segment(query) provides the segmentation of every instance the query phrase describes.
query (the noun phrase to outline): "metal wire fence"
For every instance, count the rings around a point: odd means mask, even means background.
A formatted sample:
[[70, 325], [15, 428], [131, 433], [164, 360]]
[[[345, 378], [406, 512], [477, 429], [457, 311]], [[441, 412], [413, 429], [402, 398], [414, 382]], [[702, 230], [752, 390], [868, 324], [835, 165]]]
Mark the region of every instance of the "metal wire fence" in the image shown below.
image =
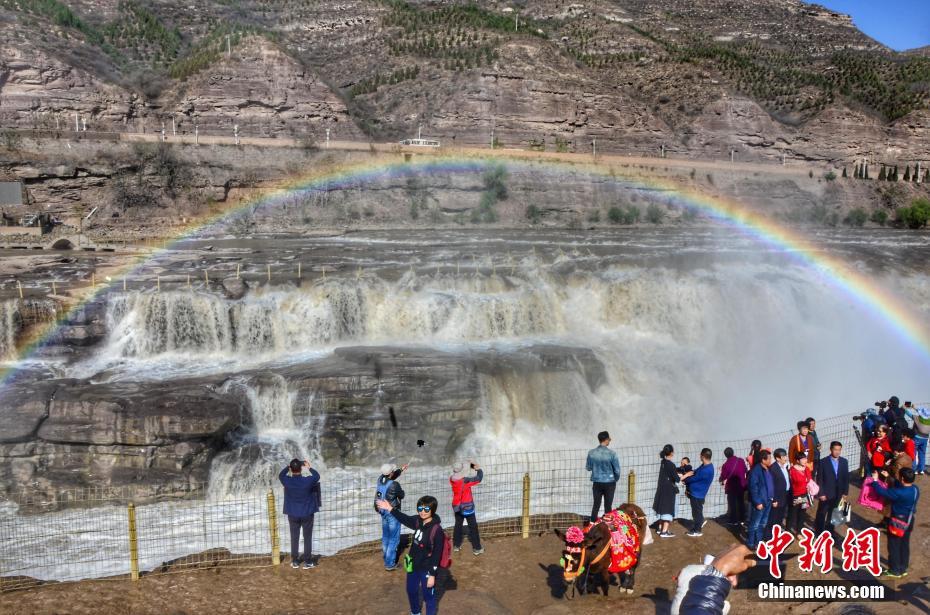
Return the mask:
[[[0, 591], [28, 588], [49, 581], [74, 581], [91, 578], [138, 578], [139, 574], [160, 574], [217, 566], [268, 566], [278, 564], [278, 547], [285, 561], [289, 556], [289, 526], [282, 512], [283, 493], [275, 477], [269, 477], [267, 492], [228, 496], [211, 493], [206, 484], [193, 486], [188, 499], [135, 499], [132, 489], [72, 490], [51, 499], [36, 499], [25, 493], [0, 504]], [[591, 481], [585, 469], [586, 450], [500, 454], [480, 459], [485, 479], [474, 491], [481, 535], [487, 537], [536, 533], [578, 522], [591, 512]], [[380, 517], [374, 512], [374, 488], [378, 472], [368, 468], [323, 469], [322, 510], [316, 514], [312, 549], [315, 555], [380, 551]], [[655, 520], [651, 506], [659, 470], [660, 444], [618, 448], [623, 476], [616, 489], [615, 506], [631, 498]], [[399, 479], [407, 495], [402, 507], [409, 512], [418, 497], [429, 494], [439, 499], [439, 513], [447, 530], [453, 526], [448, 466], [410, 467]], [[849, 414], [819, 421], [817, 431], [825, 452], [833, 439], [842, 442], [853, 465], [857, 464], [859, 447]], [[676, 459], [686, 455], [695, 462], [702, 447], [712, 448], [718, 475], [722, 451], [728, 446], [745, 456], [752, 438], [675, 444]], [[712, 518], [724, 514], [727, 500], [719, 483], [714, 481], [705, 501], [705, 517]], [[767, 448], [787, 447], [793, 429], [757, 436]], [[680, 518], [690, 519], [690, 509], [680, 495]]]

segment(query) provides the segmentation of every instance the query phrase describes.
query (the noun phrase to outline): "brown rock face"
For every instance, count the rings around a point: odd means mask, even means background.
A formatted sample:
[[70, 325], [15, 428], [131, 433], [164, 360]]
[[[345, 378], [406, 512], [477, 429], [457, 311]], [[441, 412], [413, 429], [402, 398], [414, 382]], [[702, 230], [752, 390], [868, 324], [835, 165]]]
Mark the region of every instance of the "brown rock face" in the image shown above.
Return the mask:
[[[166, 117], [177, 117], [176, 128], [180, 133], [193, 133], [195, 122], [204, 133], [231, 134], [236, 124], [243, 135], [270, 137], [313, 134], [318, 140], [325, 136], [325, 128], [330, 127], [333, 139], [357, 140], [363, 135], [352, 122], [341, 99], [314, 75], [308, 72], [290, 57], [264, 39], [255, 37], [238, 46], [230, 59], [198, 73], [163, 94], [154, 113]], [[169, 119], [166, 130], [172, 130]], [[160, 129], [160, 123], [153, 128]]]

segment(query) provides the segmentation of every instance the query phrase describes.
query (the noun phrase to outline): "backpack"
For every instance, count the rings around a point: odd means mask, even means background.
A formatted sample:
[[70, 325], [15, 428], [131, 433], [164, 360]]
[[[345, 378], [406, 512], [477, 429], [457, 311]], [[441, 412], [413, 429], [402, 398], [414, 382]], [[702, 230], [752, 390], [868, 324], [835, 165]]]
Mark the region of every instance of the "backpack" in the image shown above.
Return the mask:
[[436, 533], [437, 531], [442, 532], [443, 542], [442, 553], [439, 564], [439, 568], [447, 569], [451, 567], [452, 563], [452, 542], [448, 535], [443, 532], [438, 524], [435, 524], [430, 533], [430, 540], [431, 544], [434, 542]]
[[382, 485], [379, 478], [376, 484], [376, 491], [373, 504], [375, 511], [382, 515], [386, 514], [377, 507], [377, 501], [386, 499], [390, 488], [394, 483], [394, 481], [389, 479]]

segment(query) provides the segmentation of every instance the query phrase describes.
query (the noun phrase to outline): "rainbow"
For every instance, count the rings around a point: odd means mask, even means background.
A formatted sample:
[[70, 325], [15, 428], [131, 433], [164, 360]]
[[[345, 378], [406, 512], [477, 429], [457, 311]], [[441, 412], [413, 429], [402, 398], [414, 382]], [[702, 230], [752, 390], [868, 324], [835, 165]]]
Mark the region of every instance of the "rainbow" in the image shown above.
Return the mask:
[[304, 174], [258, 196], [235, 203], [222, 212], [195, 220], [151, 254], [147, 254], [114, 271], [109, 281], [44, 327], [38, 327], [29, 338], [19, 345], [18, 360], [0, 372], [0, 382], [8, 383], [20, 364], [51, 338], [59, 326], [90, 301], [114, 287], [122, 278], [130, 276], [178, 242], [216, 232], [233, 216], [249, 208], [274, 207], [301, 194], [342, 189], [391, 178], [437, 173], [480, 174], [493, 164], [533, 171], [584, 173], [621, 181], [633, 188], [663, 191], [658, 198], [676, 206], [696, 209], [706, 216], [764, 244], [790, 255], [796, 262], [817, 272], [825, 284], [832, 285], [877, 320], [884, 323], [930, 367], [930, 334], [919, 314], [869, 277], [841, 261], [822, 252], [802, 234], [740, 205], [736, 202], [685, 189], [671, 181], [639, 181], [620, 170], [617, 165], [628, 166], [620, 159], [612, 165], [576, 164], [550, 160], [526, 160], [499, 156], [469, 157], [440, 154], [416, 157], [412, 160], [399, 161], [396, 154], [387, 161], [380, 157], [361, 163], [341, 165]]

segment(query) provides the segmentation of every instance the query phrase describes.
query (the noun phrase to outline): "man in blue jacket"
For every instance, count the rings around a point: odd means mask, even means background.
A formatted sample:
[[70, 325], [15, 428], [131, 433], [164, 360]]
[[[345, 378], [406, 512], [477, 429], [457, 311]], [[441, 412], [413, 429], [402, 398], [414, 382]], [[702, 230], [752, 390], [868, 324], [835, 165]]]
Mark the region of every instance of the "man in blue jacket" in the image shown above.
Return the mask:
[[712, 452], [709, 448], [705, 448], [700, 452], [701, 465], [683, 480], [688, 488], [693, 521], [692, 528], [686, 535], [690, 537], [702, 537], [702, 529], [705, 523], [703, 512], [703, 508], [706, 496], [714, 478], [714, 467], [711, 462]]
[[774, 485], [769, 469], [773, 461], [771, 453], [765, 450], [757, 452], [753, 467], [749, 474], [750, 519], [747, 531], [747, 546], [754, 552], [759, 542], [763, 540], [764, 531], [774, 496]]
[[603, 498], [605, 513], [612, 510], [612, 504], [617, 482], [620, 478], [621, 472], [619, 461], [616, 453], [608, 448], [611, 441], [608, 431], [603, 431], [598, 434], [599, 446], [589, 451], [586, 462], [586, 470], [591, 472], [593, 499], [593, 506], [590, 519], [592, 523], [597, 520], [601, 498]]
[[836, 440], [830, 443], [830, 456], [820, 462], [817, 467], [816, 481], [819, 486], [818, 498], [819, 502], [815, 520], [815, 530], [818, 535], [826, 529], [832, 533], [834, 529], [832, 522], [832, 512], [841, 502], [847, 499], [849, 488], [849, 472], [848, 461], [841, 456], [842, 444]]
[[[280, 470], [279, 479], [284, 487], [284, 503], [283, 512], [288, 518], [291, 542], [291, 568], [299, 568], [302, 560], [304, 569], [316, 568], [311, 558], [314, 515], [320, 508], [320, 474], [310, 467], [309, 461], [305, 460], [301, 463], [299, 459], [293, 459], [288, 466]], [[304, 552], [303, 559], [299, 557], [300, 534], [303, 530]], [[309, 476], [302, 476], [302, 467], [308, 468]]]

